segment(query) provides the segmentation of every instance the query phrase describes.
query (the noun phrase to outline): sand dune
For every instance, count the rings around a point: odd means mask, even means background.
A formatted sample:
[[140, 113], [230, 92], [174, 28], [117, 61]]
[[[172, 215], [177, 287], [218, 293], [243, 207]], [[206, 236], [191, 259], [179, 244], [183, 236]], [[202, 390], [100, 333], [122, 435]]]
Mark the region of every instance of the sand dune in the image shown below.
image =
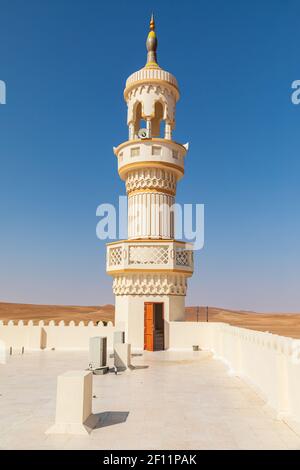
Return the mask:
[[[224, 322], [236, 326], [262, 331], [268, 331], [275, 334], [297, 338], [300, 338], [300, 314], [280, 313], [261, 313], [245, 311], [238, 311], [212, 307], [208, 307], [208, 321], [213, 322]], [[197, 307], [186, 307], [186, 321], [197, 321]], [[198, 321], [207, 321], [207, 314], [206, 307], [199, 307]]]
[[[92, 306], [78, 306], [44, 305], [8, 303], [0, 302], [0, 319], [6, 323], [10, 320], [18, 321], [22, 319], [26, 322], [32, 320], [37, 324], [39, 320], [43, 320], [47, 323], [51, 320], [68, 322], [72, 320], [76, 323], [80, 321], [114, 321], [114, 305]], [[223, 322], [246, 328], [269, 332], [285, 336], [300, 338], [300, 314], [278, 313], [261, 313], [245, 311], [238, 311], [213, 307], [208, 307], [208, 321], [213, 322]], [[206, 307], [186, 307], [186, 321], [207, 321], [207, 312]]]
[[5, 323], [10, 320], [16, 321], [21, 320], [27, 321], [32, 320], [37, 324], [39, 320], [43, 320], [47, 323], [51, 320], [59, 321], [62, 320], [68, 322], [72, 320], [76, 323], [80, 321], [112, 321], [114, 320], [114, 305], [92, 306], [74, 306], [52, 305], [21, 304], [13, 303], [4, 303], [0, 302], [0, 320], [3, 320]]

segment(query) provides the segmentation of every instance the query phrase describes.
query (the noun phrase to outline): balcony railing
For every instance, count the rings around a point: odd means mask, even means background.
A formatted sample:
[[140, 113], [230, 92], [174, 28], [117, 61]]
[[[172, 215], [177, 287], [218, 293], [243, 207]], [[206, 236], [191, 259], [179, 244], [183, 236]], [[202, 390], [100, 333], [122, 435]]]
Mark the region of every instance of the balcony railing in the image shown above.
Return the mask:
[[126, 270], [141, 270], [145, 271], [150, 270], [167, 270], [187, 272], [193, 273], [193, 253], [192, 244], [173, 241], [165, 241], [161, 240], [153, 242], [153, 240], [145, 241], [132, 241], [128, 240], [123, 242], [107, 244], [107, 271], [110, 272]]

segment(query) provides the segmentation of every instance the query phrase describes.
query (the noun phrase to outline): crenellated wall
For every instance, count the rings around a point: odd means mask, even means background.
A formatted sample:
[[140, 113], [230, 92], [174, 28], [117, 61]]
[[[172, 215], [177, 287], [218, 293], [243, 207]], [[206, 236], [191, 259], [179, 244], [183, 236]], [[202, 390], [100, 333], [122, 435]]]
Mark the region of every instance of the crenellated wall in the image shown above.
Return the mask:
[[3, 321], [0, 321], [0, 340], [4, 341], [8, 350], [11, 346], [14, 349], [19, 349], [23, 347], [27, 350], [49, 349], [53, 348], [61, 350], [65, 349], [83, 350], [87, 350], [89, 346], [89, 338], [95, 336], [107, 336], [108, 348], [112, 350], [113, 344], [113, 332], [116, 330], [111, 321], [106, 326], [100, 321], [97, 326], [91, 321], [86, 324], [81, 321], [77, 326], [73, 320], [67, 324], [63, 321], [57, 322], [51, 321], [46, 325], [42, 320], [35, 326], [31, 320], [26, 324], [21, 320], [17, 322], [9, 321], [7, 325], [3, 325]]

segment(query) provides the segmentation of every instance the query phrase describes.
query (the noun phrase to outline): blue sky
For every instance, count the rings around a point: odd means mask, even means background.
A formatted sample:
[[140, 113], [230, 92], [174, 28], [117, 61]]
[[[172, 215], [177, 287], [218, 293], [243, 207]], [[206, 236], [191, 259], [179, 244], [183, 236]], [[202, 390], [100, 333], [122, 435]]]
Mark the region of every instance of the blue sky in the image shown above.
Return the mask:
[[159, 1], [33, 0], [0, 0], [1, 17], [0, 40], [0, 77], [7, 85], [7, 104], [0, 107], [0, 300], [5, 301], [94, 305], [113, 302], [110, 279], [105, 273], [105, 243], [96, 238], [96, 207], [103, 202], [115, 203], [125, 189], [117, 174], [112, 147], [127, 139], [126, 112], [123, 91], [126, 78], [144, 65], [146, 57], [145, 46], [150, 13], [154, 9], [159, 43], [158, 56], [160, 65], [178, 78], [182, 97], [177, 107], [177, 125], [174, 137], [179, 142], [190, 142], [185, 178], [178, 185], [177, 202], [205, 203], [205, 248], [196, 254], [195, 273], [189, 284], [187, 303], [264, 311], [300, 311], [300, 260], [299, 183], [300, 107], [291, 103], [291, 82], [300, 78], [299, 57], [300, 31], [299, 27], [300, 5], [298, 0]]

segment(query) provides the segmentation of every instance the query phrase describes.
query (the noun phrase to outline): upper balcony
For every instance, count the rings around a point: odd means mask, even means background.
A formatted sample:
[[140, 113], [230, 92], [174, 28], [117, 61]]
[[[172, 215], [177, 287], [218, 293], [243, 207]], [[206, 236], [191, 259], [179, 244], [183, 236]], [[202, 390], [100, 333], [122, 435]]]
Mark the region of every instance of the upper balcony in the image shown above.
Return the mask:
[[126, 174], [132, 169], [150, 166], [164, 166], [173, 169], [179, 179], [184, 175], [184, 160], [187, 150], [187, 146], [182, 145], [173, 141], [161, 138], [143, 139], [139, 139], [127, 141], [114, 148], [114, 152], [118, 159], [118, 168], [119, 174], [122, 179], [126, 179]]
[[127, 240], [119, 242], [114, 242], [107, 245], [107, 250], [106, 269], [109, 274], [113, 274], [118, 272], [143, 271], [161, 271], [180, 272], [192, 275], [194, 266], [193, 263], [193, 245], [189, 243], [171, 240], [133, 240]]

